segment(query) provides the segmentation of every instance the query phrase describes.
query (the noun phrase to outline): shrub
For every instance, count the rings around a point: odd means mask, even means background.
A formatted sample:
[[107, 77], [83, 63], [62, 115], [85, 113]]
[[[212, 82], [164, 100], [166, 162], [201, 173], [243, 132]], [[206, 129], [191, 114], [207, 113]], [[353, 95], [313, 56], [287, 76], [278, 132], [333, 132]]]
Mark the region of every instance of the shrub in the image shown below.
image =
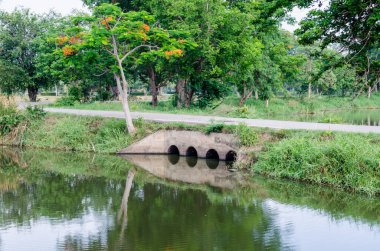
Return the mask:
[[79, 102], [78, 99], [73, 96], [64, 96], [66, 97], [62, 97], [58, 99], [55, 103], [56, 106], [73, 106], [77, 103]]
[[235, 134], [239, 139], [241, 145], [246, 146], [252, 146], [255, 144], [258, 137], [256, 132], [255, 132], [253, 128], [249, 127], [246, 125], [241, 123], [241, 124], [238, 125], [235, 130]]
[[5, 135], [9, 133], [10, 132], [22, 122], [26, 119], [25, 118], [23, 115], [16, 113], [12, 114], [6, 115], [0, 117], [0, 133], [1, 135]]
[[216, 124], [213, 123], [209, 125], [205, 128], [205, 132], [206, 134], [217, 133], [221, 133], [223, 130], [224, 126], [225, 125], [220, 123]]

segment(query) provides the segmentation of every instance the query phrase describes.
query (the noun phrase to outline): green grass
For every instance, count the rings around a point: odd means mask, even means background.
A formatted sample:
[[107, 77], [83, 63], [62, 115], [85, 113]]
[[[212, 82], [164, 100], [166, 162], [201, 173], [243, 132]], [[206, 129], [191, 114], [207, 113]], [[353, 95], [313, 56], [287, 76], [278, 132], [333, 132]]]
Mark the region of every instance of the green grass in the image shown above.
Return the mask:
[[278, 142], [273, 143], [268, 143], [265, 150], [260, 154], [258, 162], [253, 167], [253, 172], [276, 178], [283, 178], [303, 181], [323, 185], [327, 185], [358, 192], [362, 192], [371, 195], [380, 194], [380, 135], [366, 135], [324, 132], [325, 133], [305, 133], [299, 132], [293, 134]]

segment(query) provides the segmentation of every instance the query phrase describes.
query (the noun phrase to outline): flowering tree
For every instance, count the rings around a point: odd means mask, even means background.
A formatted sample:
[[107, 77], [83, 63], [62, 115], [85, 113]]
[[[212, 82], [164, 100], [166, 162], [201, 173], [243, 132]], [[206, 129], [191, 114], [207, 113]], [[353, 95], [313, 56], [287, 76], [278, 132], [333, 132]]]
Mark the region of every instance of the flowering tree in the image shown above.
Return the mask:
[[143, 57], [150, 55], [154, 55], [157, 57], [169, 59], [173, 58], [180, 57], [184, 54], [185, 43], [170, 34], [172, 33], [156, 25], [154, 17], [146, 12], [123, 12], [118, 6], [110, 4], [104, 4], [95, 8], [92, 15], [88, 16], [78, 16], [73, 19], [74, 25], [67, 31], [67, 35], [60, 36], [57, 41], [64, 56], [70, 57], [89, 48], [100, 48], [107, 52], [113, 59], [109, 67], [113, 72], [114, 76], [121, 98], [127, 126], [128, 133], [132, 133], [135, 131], [128, 103], [128, 83], [124, 69], [126, 62], [135, 63]]

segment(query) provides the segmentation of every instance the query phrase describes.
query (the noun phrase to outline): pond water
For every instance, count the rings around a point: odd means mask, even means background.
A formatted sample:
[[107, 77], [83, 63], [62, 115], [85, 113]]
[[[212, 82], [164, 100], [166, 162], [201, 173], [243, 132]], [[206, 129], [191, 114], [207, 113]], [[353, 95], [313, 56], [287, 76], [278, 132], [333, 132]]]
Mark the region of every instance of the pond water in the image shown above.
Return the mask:
[[330, 189], [281, 181], [266, 180], [258, 177], [249, 181], [239, 178], [241, 174], [228, 172], [224, 163], [207, 163], [203, 160], [175, 159], [164, 156], [106, 156], [57, 152], [23, 151], [0, 147], [0, 251], [43, 250], [368, 250], [380, 250], [380, 198], [370, 198]]
[[271, 115], [266, 118], [268, 119], [291, 120], [297, 121], [312, 122], [329, 123], [348, 124], [357, 125], [376, 126], [380, 126], [380, 109], [374, 109], [372, 110], [349, 110], [331, 111], [327, 111], [319, 113], [313, 114], [294, 114], [290, 116], [287, 114], [283, 114]]

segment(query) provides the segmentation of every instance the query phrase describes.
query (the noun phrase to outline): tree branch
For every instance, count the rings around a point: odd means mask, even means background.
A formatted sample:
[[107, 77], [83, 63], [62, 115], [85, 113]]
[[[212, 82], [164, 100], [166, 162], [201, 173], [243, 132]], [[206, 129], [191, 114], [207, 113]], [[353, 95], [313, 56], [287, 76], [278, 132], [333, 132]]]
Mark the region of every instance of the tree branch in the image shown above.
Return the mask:
[[134, 52], [139, 49], [145, 47], [149, 48], [150, 49], [154, 48], [156, 49], [160, 48], [158, 46], [144, 45], [140, 45], [136, 47], [131, 50], [127, 53], [121, 58], [121, 62], [122, 62], [129, 56]]

